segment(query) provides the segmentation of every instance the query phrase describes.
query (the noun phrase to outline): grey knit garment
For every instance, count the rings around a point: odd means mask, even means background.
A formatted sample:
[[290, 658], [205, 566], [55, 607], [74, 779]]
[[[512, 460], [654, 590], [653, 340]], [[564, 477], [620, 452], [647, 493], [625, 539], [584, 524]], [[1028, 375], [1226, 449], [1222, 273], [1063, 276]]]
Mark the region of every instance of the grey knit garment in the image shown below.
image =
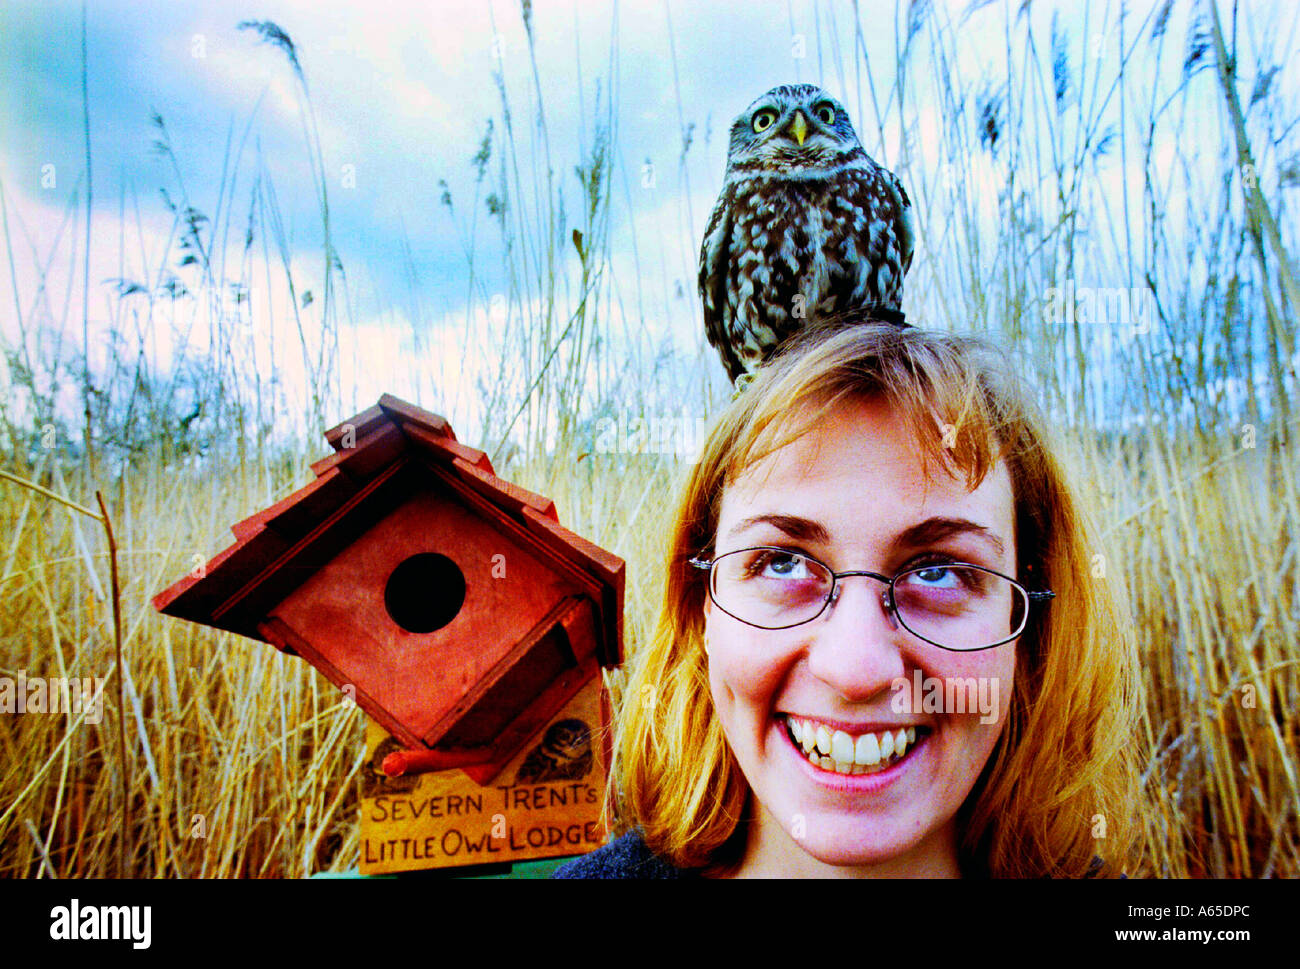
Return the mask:
[[[680, 879], [698, 877], [697, 871], [676, 868], [652, 853], [638, 834], [632, 831], [589, 854], [570, 861], [552, 873], [551, 878], [594, 879]], [[1094, 857], [1084, 878], [1100, 877], [1104, 872], [1105, 865], [1101, 857]], [[1127, 878], [1126, 874], [1120, 872], [1119, 879]]]
[[653, 854], [636, 832], [630, 832], [591, 853], [568, 862], [553, 873], [551, 878], [596, 879], [675, 879], [692, 877], [696, 873], [676, 868]]

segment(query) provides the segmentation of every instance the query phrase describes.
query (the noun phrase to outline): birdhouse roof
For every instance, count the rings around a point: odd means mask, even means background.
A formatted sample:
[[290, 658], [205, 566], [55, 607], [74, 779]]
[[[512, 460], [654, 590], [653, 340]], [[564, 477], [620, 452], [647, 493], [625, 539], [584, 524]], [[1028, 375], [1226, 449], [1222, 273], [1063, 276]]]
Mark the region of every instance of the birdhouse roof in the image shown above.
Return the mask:
[[486, 453], [460, 443], [446, 419], [387, 394], [377, 404], [326, 432], [325, 437], [335, 452], [311, 465], [316, 479], [286, 498], [232, 526], [235, 543], [152, 599], [159, 612], [270, 642], [259, 627], [272, 609], [310, 578], [320, 563], [357, 541], [374, 519], [349, 513], [370, 490], [389, 478], [398, 464], [414, 462], [439, 470], [482, 500], [489, 513], [528, 535], [546, 558], [589, 579], [604, 643], [601, 665], [614, 666], [622, 661], [623, 561], [560, 525], [554, 502], [497, 477]]

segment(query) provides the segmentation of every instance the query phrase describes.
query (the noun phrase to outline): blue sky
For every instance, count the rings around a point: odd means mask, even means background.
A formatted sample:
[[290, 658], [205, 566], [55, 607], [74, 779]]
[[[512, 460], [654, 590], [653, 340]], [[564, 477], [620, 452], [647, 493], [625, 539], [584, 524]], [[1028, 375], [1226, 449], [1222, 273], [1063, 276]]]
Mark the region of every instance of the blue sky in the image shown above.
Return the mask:
[[[167, 163], [146, 151], [156, 135], [149, 118], [157, 110], [168, 125], [195, 204], [210, 213], [215, 204], [225, 140], [232, 125], [237, 138], [264, 92], [255, 130], [285, 202], [307, 163], [297, 112], [297, 93], [283, 55], [235, 26], [245, 19], [274, 20], [294, 39], [311, 93], [327, 162], [333, 170], [354, 164], [357, 176], [355, 199], [336, 187], [332, 197], [339, 236], [354, 241], [351, 254], [373, 260], [376, 274], [390, 284], [399, 275], [392, 241], [404, 230], [428, 275], [439, 279], [458, 271], [464, 257], [442, 239], [448, 227], [436, 181], [445, 177], [458, 200], [472, 187], [471, 161], [488, 119], [501, 113], [491, 78], [494, 37], [507, 62], [506, 78], [523, 114], [529, 76], [519, 5], [507, 3], [312, 3], [255, 0], [215, 4], [96, 1], [88, 4], [89, 104], [97, 208], [115, 214], [123, 188], [146, 195], [164, 184], [176, 195]], [[763, 90], [812, 68], [791, 58], [790, 12], [784, 2], [698, 5], [620, 4], [618, 10], [620, 156], [638, 178], [647, 158], [672, 171], [678, 143], [678, 90], [683, 120], [697, 125], [697, 146], [716, 179], [701, 192], [695, 218], [701, 230], [725, 160], [722, 135], [732, 116]], [[83, 167], [79, 3], [9, 2], [1, 15], [0, 60], [5, 78], [3, 163], [6, 186], [18, 199], [37, 197], [40, 166], [53, 162], [60, 173], [59, 192], [69, 189]], [[558, 170], [571, 165], [573, 140], [591, 121], [597, 79], [608, 85], [612, 4], [579, 2], [535, 5], [539, 65]], [[669, 55], [668, 16], [676, 36], [677, 71]], [[314, 214], [309, 192], [303, 203], [304, 221]]]
[[[223, 3], [96, 0], [87, 4], [89, 105], [94, 173], [91, 326], [107, 325], [107, 279], [155, 270], [173, 227], [158, 192], [182, 195], [169, 162], [147, 150], [158, 134], [150, 119], [159, 112], [171, 136], [189, 203], [212, 217], [217, 209], [227, 139], [247, 139], [236, 175], [230, 234], [237, 239], [247, 219], [248, 193], [259, 151], [276, 192], [304, 289], [321, 275], [320, 225], [295, 80], [282, 53], [236, 25], [245, 19], [272, 20], [293, 37], [307, 81], [326, 166], [335, 244], [348, 270], [351, 336], [343, 380], [363, 404], [387, 389], [427, 396], [419, 381], [406, 379], [412, 355], [471, 356], [454, 322], [465, 315], [469, 281], [465, 241], [476, 232], [478, 294], [488, 302], [503, 284], [483, 203], [475, 209], [472, 159], [491, 117], [501, 132], [501, 106], [491, 73], [500, 56], [521, 153], [537, 172], [543, 149], [532, 99], [533, 71], [518, 3], [358, 3], [239, 0]], [[901, 163], [897, 111], [877, 120], [870, 99], [885, 101], [894, 81], [894, 50], [907, 8], [870, 0], [858, 4], [861, 36], [854, 39], [851, 4], [756, 0], [723, 3], [540, 1], [531, 10], [554, 173], [573, 224], [580, 206], [574, 168], [590, 149], [599, 97], [616, 99], [609, 295], [623, 325], [707, 360], [693, 286], [698, 242], [723, 176], [726, 129], [734, 115], [772, 85], [794, 80], [819, 82], [845, 103], [869, 152], [891, 168]], [[74, 188], [84, 175], [81, 88], [81, 4], [6, 0], [0, 17], [0, 165], [18, 284], [17, 303], [36, 328], [79, 325], [80, 226], [67, 218]], [[957, 35], [965, 70], [975, 80], [999, 58], [1003, 26], [1019, 4], [939, 3], [936, 12]], [[1028, 12], [1044, 40], [1053, 12], [1081, 47], [1090, 34], [1098, 51], [1114, 42], [1114, 4], [1096, 3], [1087, 22], [1082, 6], [1035, 3]], [[920, 153], [939, 124], [936, 104], [919, 107]], [[59, 255], [45, 271], [51, 306], [43, 312], [34, 298], [40, 266], [55, 251]], [[14, 340], [12, 283], [5, 279], [0, 326]], [[720, 388], [721, 370], [709, 359], [692, 378]], [[1129, 3], [1131, 24], [1151, 14], [1153, 3]], [[681, 165], [682, 127], [694, 125], [692, 147]], [[455, 216], [438, 202], [444, 178], [455, 204]], [[458, 398], [429, 402], [449, 410], [467, 406]], [[962, 174], [974, 183], [992, 173], [973, 170]], [[566, 250], [566, 273], [577, 271], [573, 253]]]

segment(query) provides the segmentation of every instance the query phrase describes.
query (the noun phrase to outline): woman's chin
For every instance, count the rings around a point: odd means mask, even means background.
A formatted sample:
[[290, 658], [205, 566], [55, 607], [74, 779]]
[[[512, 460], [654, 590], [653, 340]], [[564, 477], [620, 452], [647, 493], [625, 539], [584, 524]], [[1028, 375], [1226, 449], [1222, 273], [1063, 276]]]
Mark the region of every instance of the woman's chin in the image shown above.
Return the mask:
[[844, 869], [844, 875], [860, 874], [859, 869], [887, 869], [899, 866], [899, 874], [907, 865], [907, 860], [915, 855], [918, 845], [901, 831], [864, 830], [860, 820], [851, 819], [843, 823], [827, 822], [821, 834], [810, 833], [796, 843], [801, 850], [821, 864]]

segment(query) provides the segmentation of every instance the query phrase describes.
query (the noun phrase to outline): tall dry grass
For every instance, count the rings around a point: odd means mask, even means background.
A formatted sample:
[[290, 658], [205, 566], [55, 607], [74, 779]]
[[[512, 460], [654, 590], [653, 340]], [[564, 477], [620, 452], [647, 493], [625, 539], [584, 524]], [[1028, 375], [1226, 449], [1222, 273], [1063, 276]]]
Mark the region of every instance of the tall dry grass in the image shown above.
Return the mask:
[[[863, 29], [850, 7], [828, 7], [809, 46], [852, 113], [869, 151], [901, 174], [916, 203], [922, 238], [909, 285], [908, 316], [929, 325], [976, 330], [1006, 342], [1032, 372], [1075, 475], [1096, 507], [1101, 536], [1093, 579], [1123, 585], [1141, 636], [1147, 717], [1138, 737], [1152, 809], [1142, 825], [1154, 874], [1233, 877], [1300, 876], [1300, 801], [1296, 757], [1300, 693], [1300, 470], [1294, 413], [1297, 308], [1289, 274], [1297, 239], [1284, 215], [1288, 189], [1300, 180], [1292, 97], [1274, 70], [1288, 21], [1275, 30], [1162, 4], [1122, 17], [1117, 5], [1087, 5], [1082, 36], [1011, 14], [1003, 43], [972, 72], [962, 26], [990, 11], [949, 12], [914, 2], [898, 6], [894, 80], [861, 56]], [[154, 615], [149, 596], [230, 542], [228, 526], [308, 481], [307, 464], [325, 451], [318, 431], [354, 412], [339, 362], [351, 323], [345, 270], [330, 233], [328, 181], [304, 69], [289, 35], [262, 23], [246, 30], [281, 49], [297, 81], [320, 221], [322, 298], [312, 301], [294, 266], [273, 183], [245, 136], [231, 145], [222, 170], [254, 177], [224, 182], [211, 216], [196, 209], [161, 116], [155, 148], [176, 174], [165, 196], [176, 244], [161, 260], [116, 283], [106, 364], [93, 371], [79, 321], [46, 288], [14, 293], [0, 420], [4, 470], [91, 509], [103, 490], [118, 546], [123, 667], [116, 667], [108, 555], [100, 522], [9, 480], [0, 481], [0, 676], [100, 676], [109, 680], [101, 723], [49, 715], [0, 716], [0, 875], [34, 877], [92, 876], [286, 876], [355, 865], [362, 719], [322, 677], [268, 647]], [[628, 560], [628, 648], [646, 636], [659, 601], [662, 520], [687, 458], [649, 453], [617, 434], [614, 448], [599, 446], [601, 422], [677, 418], [684, 402], [706, 415], [719, 405], [706, 351], [687, 363], [640, 336], [642, 274], [693, 259], [699, 230], [638, 235], [637, 280], [617, 279], [610, 226], [636, 214], [616, 186], [618, 80], [612, 55], [575, 151], [550, 143], [545, 107], [557, 97], [537, 67], [531, 5], [519, 12], [530, 61], [522, 75], [493, 70], [501, 105], [474, 157], [475, 197], [443, 201], [465, 259], [466, 310], [458, 346], [479, 348], [500, 365], [479, 376], [482, 421], [457, 432], [489, 450], [501, 474], [556, 499], [564, 523]], [[1050, 323], [1041, 312], [1046, 291], [1068, 283], [1149, 293], [1158, 309], [1149, 328], [1116, 319]], [[685, 116], [674, 192], [721, 176], [700, 168]], [[198, 334], [204, 351], [158, 364], [158, 340]], [[10, 267], [18, 249], [3, 184], [0, 210]], [[58, 384], [81, 388], [74, 418], [58, 402]], [[290, 320], [269, 319], [272, 293], [287, 294]], [[505, 307], [501, 327], [477, 327], [488, 306]], [[1218, 132], [1205, 132], [1205, 103], [1220, 105]], [[289, 369], [308, 375], [302, 395], [290, 396]]]

